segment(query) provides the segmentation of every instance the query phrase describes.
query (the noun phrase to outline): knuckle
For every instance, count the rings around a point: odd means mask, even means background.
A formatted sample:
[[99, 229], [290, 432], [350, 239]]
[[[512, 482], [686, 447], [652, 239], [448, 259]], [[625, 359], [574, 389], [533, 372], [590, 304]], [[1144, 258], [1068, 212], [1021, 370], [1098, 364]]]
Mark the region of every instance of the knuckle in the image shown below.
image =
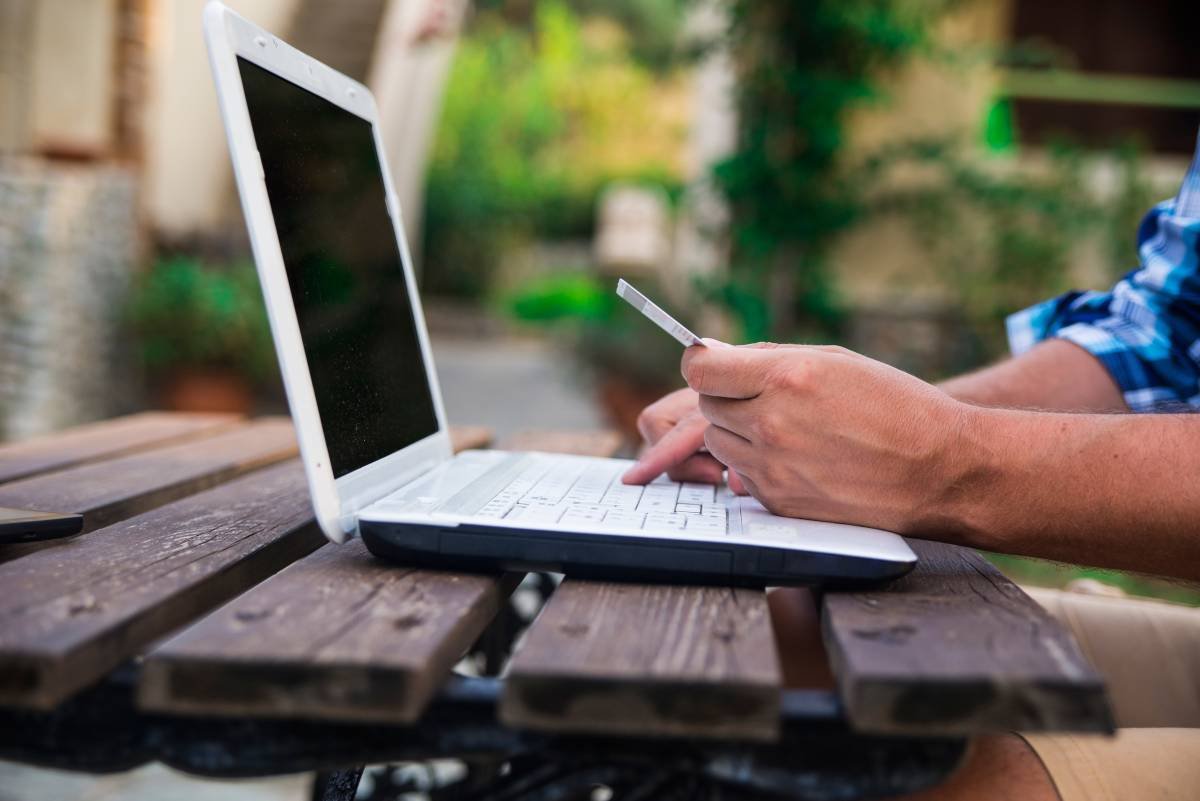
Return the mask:
[[765, 414], [758, 417], [752, 424], [752, 434], [758, 442], [770, 443], [775, 441], [781, 433], [779, 424], [773, 415]]
[[637, 424], [640, 431], [645, 435], [645, 430], [652, 418], [652, 407], [644, 407], [637, 417]]
[[793, 392], [803, 392], [812, 386], [816, 369], [814, 363], [806, 358], [793, 358], [776, 362], [771, 369], [771, 384]]
[[658, 427], [657, 423], [658, 417], [654, 404], [645, 408], [639, 413], [636, 423], [639, 433], [647, 440], [652, 440], [657, 432]]
[[709, 425], [704, 432], [704, 442], [706, 447], [711, 453], [716, 454], [723, 451], [719, 439], [719, 435], [715, 426]]

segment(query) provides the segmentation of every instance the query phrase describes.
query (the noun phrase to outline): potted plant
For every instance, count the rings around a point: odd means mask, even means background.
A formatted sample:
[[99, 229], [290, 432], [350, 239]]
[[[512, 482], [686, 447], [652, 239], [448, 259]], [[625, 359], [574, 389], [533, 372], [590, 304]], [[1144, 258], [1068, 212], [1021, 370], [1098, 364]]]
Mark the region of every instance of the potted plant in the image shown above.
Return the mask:
[[[552, 328], [569, 342], [578, 360], [596, 384], [597, 399], [612, 424], [632, 443], [640, 439], [636, 424], [638, 414], [649, 403], [683, 384], [679, 370], [681, 347], [656, 328], [635, 310], [615, 296], [614, 283], [586, 273], [572, 273], [535, 280], [517, 291], [509, 300], [508, 311], [519, 322], [544, 328]], [[659, 298], [652, 280], [639, 279], [639, 287]], [[681, 323], [690, 324], [685, 316], [680, 316]]]
[[215, 266], [187, 257], [160, 261], [138, 282], [130, 302], [129, 319], [140, 350], [140, 359], [165, 408], [183, 411], [219, 411], [247, 413], [253, 405], [255, 388], [276, 375], [277, 367], [265, 311], [253, 265], [243, 262]]

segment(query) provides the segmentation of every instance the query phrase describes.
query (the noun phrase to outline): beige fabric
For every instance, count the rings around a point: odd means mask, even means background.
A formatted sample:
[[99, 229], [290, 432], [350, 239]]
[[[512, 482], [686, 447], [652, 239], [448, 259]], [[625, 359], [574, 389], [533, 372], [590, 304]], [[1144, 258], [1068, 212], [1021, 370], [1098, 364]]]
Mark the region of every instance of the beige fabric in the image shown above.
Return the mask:
[[1121, 730], [1115, 738], [1083, 735], [1022, 735], [1038, 755], [1050, 776], [1062, 801], [1197, 801], [1200, 797], [1200, 729], [1164, 728], [1133, 728]]
[[1200, 609], [1150, 600], [1089, 595], [1026, 587], [1030, 595], [1071, 630], [1084, 653], [1106, 679], [1117, 727], [1183, 727], [1200, 728]]
[[1119, 732], [1115, 738], [1083, 735], [1022, 735], [1042, 760], [1063, 801], [1196, 801], [1200, 798], [1200, 610], [1154, 601], [1093, 596], [1038, 589], [1027, 590], [1035, 599], [1071, 629], [1084, 652], [1106, 678]]

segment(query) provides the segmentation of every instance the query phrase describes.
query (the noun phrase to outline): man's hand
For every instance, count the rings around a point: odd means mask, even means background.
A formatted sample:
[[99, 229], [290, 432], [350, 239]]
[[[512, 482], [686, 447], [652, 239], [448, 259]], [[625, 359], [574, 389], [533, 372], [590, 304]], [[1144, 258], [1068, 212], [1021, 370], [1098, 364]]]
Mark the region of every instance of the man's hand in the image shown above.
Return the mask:
[[[625, 484], [645, 484], [665, 472], [672, 480], [716, 484], [721, 484], [726, 467], [704, 451], [704, 433], [709, 424], [698, 410], [698, 394], [688, 387], [669, 394], [644, 409], [637, 420], [639, 431], [650, 446], [623, 477]], [[730, 489], [740, 494], [747, 493], [735, 474], [731, 472], [729, 478]]]
[[775, 514], [873, 526], [901, 532], [930, 529], [929, 515], [937, 513], [956, 484], [956, 443], [973, 407], [960, 403], [931, 385], [884, 364], [838, 347], [760, 345], [735, 348], [688, 348], [683, 359], [683, 373], [691, 389], [699, 393], [698, 409], [710, 424], [703, 436], [711, 456], [739, 473], [749, 492]]

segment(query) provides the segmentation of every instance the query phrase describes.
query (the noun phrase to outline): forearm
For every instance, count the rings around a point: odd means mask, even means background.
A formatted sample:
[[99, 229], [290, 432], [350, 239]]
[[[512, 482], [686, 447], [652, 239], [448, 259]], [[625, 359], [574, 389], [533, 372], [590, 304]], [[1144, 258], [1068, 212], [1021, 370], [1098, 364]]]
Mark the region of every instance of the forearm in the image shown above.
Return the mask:
[[1061, 414], [978, 408], [968, 408], [956, 460], [941, 509], [950, 510], [949, 519], [928, 522], [934, 528], [949, 523], [950, 539], [990, 550], [1200, 580], [1200, 481], [1200, 416]]
[[943, 382], [939, 387], [954, 397], [974, 405], [1059, 411], [1098, 412], [1128, 411], [1121, 392], [1101, 363], [1085, 350], [1067, 340], [1051, 339], [1040, 344], [1023, 355], [981, 370]]

